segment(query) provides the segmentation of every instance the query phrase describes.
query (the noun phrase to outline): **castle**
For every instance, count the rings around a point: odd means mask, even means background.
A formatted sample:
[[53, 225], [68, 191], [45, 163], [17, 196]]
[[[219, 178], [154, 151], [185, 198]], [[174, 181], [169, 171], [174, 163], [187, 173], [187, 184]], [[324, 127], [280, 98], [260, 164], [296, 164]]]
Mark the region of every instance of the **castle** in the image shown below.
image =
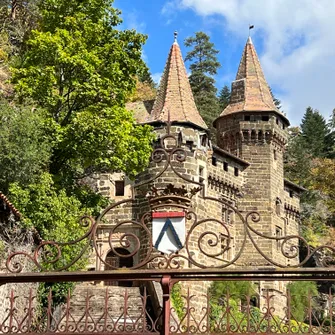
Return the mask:
[[[272, 96], [262, 70], [254, 45], [249, 37], [242, 54], [235, 81], [232, 82], [230, 103], [214, 122], [217, 132], [217, 146], [211, 143], [208, 129], [195, 104], [179, 45], [175, 40], [171, 48], [155, 101], [129, 103], [128, 108], [133, 111], [138, 123], [152, 125], [157, 136], [154, 146], [155, 152], [148, 168], [133, 182], [121, 173], [93, 175], [93, 182], [100, 193], [119, 203], [110, 207], [101, 217], [97, 235], [97, 248], [100, 256], [91, 261], [90, 269], [105, 270], [122, 267], [151, 266], [173, 267], [169, 257], [159, 253], [158, 238], [151, 240], [154, 219], [145, 215], [150, 212], [187, 212], [191, 208], [196, 218], [196, 225], [190, 217], [185, 220], [186, 242], [173, 235], [167, 238], [178, 244], [173, 252], [180, 250], [177, 255], [180, 259], [178, 266], [186, 268], [211, 267], [240, 267], [293, 266], [298, 264], [298, 239], [284, 239], [290, 235], [299, 235], [299, 198], [304, 189], [284, 179], [283, 158], [287, 137], [288, 119], [274, 104]], [[198, 187], [189, 198], [189, 204], [165, 201], [163, 195], [177, 194], [170, 188], [185, 190], [183, 195]], [[279, 297], [286, 291], [282, 282], [263, 282], [258, 284], [259, 293], [264, 289], [270, 290]], [[285, 299], [278, 299], [276, 303], [285, 307]], [[172, 233], [162, 230], [161, 237]], [[137, 285], [124, 282], [119, 285]], [[154, 204], [155, 196], [161, 200]], [[105, 285], [118, 285], [114, 281]]]

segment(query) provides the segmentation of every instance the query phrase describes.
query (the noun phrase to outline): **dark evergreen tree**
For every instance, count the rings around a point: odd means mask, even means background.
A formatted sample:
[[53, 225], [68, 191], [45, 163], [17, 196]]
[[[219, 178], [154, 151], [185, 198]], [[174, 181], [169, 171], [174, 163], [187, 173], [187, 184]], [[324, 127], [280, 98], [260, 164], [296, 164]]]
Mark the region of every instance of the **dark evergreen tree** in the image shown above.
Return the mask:
[[329, 137], [330, 133], [330, 130], [324, 117], [316, 110], [310, 107], [307, 107], [305, 114], [303, 117], [301, 125], [301, 137], [300, 139], [304, 148], [309, 152], [312, 157], [327, 157], [331, 150], [332, 144]]
[[217, 74], [217, 71], [220, 66], [217, 57], [219, 51], [215, 49], [214, 44], [210, 40], [209, 36], [203, 32], [197, 32], [194, 37], [190, 37], [185, 40], [185, 46], [192, 48], [187, 54], [185, 60], [191, 62], [190, 68], [191, 74], [189, 78], [196, 104], [201, 115], [213, 134], [215, 130], [212, 124], [215, 119], [220, 115], [220, 108], [218, 99], [216, 95], [217, 91], [215, 84], [215, 79], [212, 77]]
[[330, 132], [328, 136], [326, 138], [326, 143], [328, 152], [327, 157], [330, 158], [335, 159], [335, 109], [333, 109], [332, 114], [329, 121], [328, 126], [330, 130]]
[[269, 87], [270, 92], [275, 106], [277, 107], [277, 109], [281, 111], [282, 107], [281, 105], [281, 101], [275, 97], [272, 91], [271, 87]]
[[221, 111], [223, 111], [227, 106], [229, 104], [230, 98], [231, 93], [229, 88], [226, 84], [221, 90], [219, 94], [219, 103]]
[[138, 75], [140, 83], [146, 83], [150, 85], [150, 87], [154, 88], [157, 86], [152, 78], [149, 68], [145, 65], [143, 71]]

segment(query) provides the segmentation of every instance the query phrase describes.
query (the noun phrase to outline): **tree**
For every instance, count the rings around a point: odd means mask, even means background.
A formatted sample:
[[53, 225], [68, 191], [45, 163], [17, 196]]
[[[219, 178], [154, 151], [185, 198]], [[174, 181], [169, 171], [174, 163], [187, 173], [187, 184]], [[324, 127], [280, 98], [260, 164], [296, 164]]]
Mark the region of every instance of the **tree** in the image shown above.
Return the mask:
[[228, 105], [230, 101], [230, 97], [231, 93], [229, 88], [226, 84], [221, 90], [219, 94], [219, 102], [221, 111], [223, 111]]
[[6, 34], [10, 43], [11, 49], [11, 55], [17, 55], [21, 52], [25, 42], [29, 36], [32, 29], [36, 28], [37, 23], [39, 14], [37, 8], [37, 4], [38, 0], [0, 0], [0, 22], [1, 20], [0, 34]]
[[325, 157], [329, 154], [331, 144], [327, 142], [326, 138], [329, 136], [330, 130], [324, 117], [320, 114], [318, 110], [308, 107], [303, 117], [301, 125], [301, 140], [303, 145], [313, 157]]
[[187, 38], [184, 43], [186, 47], [194, 48], [187, 53], [185, 60], [192, 62], [190, 66], [191, 74], [189, 77], [191, 87], [194, 95], [195, 101], [200, 113], [209, 127], [214, 131], [212, 124], [215, 119], [220, 115], [220, 106], [216, 94], [217, 90], [215, 86], [215, 81], [213, 76], [217, 74], [217, 71], [220, 66], [217, 57], [219, 51], [214, 48], [214, 44], [210, 42], [209, 36], [203, 32], [197, 32], [194, 37]]
[[305, 320], [308, 315], [308, 309], [314, 305], [315, 305], [314, 301], [310, 299], [314, 296], [314, 298], [318, 296], [317, 286], [315, 282], [309, 281], [298, 281], [289, 283], [287, 287], [291, 300], [290, 304], [292, 312], [292, 315], [296, 321], [301, 322]]
[[335, 159], [319, 158], [313, 161], [311, 172], [312, 186], [311, 184], [312, 189], [321, 192], [325, 198], [325, 202], [327, 205], [330, 214], [330, 218], [329, 223], [333, 225], [335, 224]]
[[1, 144], [0, 159], [0, 168], [1, 172], [0, 179], [0, 190], [5, 193], [9, 191], [10, 184], [16, 182], [25, 187], [36, 180], [39, 176], [48, 166], [52, 148], [52, 142], [46, 135], [46, 129], [48, 125], [45, 111], [36, 108], [11, 105], [3, 99], [0, 103], [0, 140]]
[[148, 126], [135, 127], [131, 113], [124, 108], [125, 102], [136, 86], [136, 76], [141, 74], [145, 68], [141, 56], [141, 47], [146, 37], [133, 31], [122, 31], [114, 28], [120, 23], [119, 11], [111, 7], [113, 0], [75, 0], [70, 2], [65, 0], [46, 0], [39, 3], [41, 18], [38, 30], [33, 31], [27, 43], [27, 51], [23, 53], [22, 61], [13, 67], [13, 81], [17, 95], [23, 101], [28, 98], [47, 110], [54, 123], [54, 134], [55, 142], [50, 164], [50, 172], [55, 175], [68, 173], [75, 178], [80, 178], [86, 174], [103, 170], [124, 170], [131, 178], [143, 169], [150, 155], [152, 135]]
[[272, 91], [271, 87], [269, 87], [270, 92], [275, 106], [277, 107], [277, 109], [281, 111], [282, 107], [281, 105], [281, 101], [275, 97]]
[[325, 157], [331, 157], [334, 146], [334, 141], [330, 127], [331, 123], [327, 125], [326, 121], [318, 111], [308, 107], [301, 123], [301, 129], [297, 128], [291, 128], [287, 151], [286, 154], [285, 174], [287, 178], [305, 187], [308, 191], [304, 193], [301, 202], [302, 212], [301, 210], [302, 229], [301, 233], [306, 239], [310, 245], [317, 246], [321, 244], [328, 243], [329, 233], [329, 226], [334, 224], [334, 200], [332, 195], [327, 190], [327, 186], [331, 184], [332, 176], [331, 172], [333, 160], [325, 159]]
[[148, 85], [153, 89], [157, 88], [156, 87], [156, 85], [152, 78], [151, 74], [148, 67], [146, 66], [145, 65], [143, 73], [138, 78], [141, 83], [144, 83]]

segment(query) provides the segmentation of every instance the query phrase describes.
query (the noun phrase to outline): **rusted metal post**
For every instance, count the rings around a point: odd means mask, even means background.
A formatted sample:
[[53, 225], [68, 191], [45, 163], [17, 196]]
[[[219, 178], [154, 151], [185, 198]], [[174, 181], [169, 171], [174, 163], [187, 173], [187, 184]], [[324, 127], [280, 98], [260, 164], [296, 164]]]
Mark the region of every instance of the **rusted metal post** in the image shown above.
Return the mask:
[[171, 276], [167, 275], [164, 275], [161, 280], [161, 282], [163, 293], [163, 314], [162, 323], [163, 321], [162, 330], [162, 335], [169, 335], [170, 329], [170, 313], [171, 311], [170, 306], [170, 302], [171, 282]]

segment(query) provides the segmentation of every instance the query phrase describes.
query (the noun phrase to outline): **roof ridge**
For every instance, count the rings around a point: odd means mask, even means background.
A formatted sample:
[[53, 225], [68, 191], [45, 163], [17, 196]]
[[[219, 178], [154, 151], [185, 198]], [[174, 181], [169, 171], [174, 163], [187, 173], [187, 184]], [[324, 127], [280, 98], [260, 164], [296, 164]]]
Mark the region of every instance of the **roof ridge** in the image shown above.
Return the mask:
[[232, 84], [230, 101], [228, 105], [214, 122], [214, 127], [218, 118], [235, 113], [246, 112], [274, 112], [280, 115], [289, 125], [289, 121], [285, 115], [275, 106], [268, 83], [266, 81], [256, 49], [250, 38], [249, 37], [243, 50], [242, 55], [237, 72], [236, 77]]
[[[265, 101], [263, 89], [260, 83], [260, 79], [257, 66], [256, 68], [255, 66], [255, 70], [257, 78], [257, 82], [259, 86], [260, 91], [263, 103], [269, 107], [270, 108], [272, 108], [272, 106], [268, 106], [270, 105]], [[264, 78], [265, 80], [264, 74], [261, 67], [258, 57], [253, 57], [258, 55], [255, 55], [256, 51], [254, 47], [251, 47], [251, 52], [253, 59], [254, 64], [256, 62], [257, 62]], [[251, 45], [253, 46], [252, 42]]]

